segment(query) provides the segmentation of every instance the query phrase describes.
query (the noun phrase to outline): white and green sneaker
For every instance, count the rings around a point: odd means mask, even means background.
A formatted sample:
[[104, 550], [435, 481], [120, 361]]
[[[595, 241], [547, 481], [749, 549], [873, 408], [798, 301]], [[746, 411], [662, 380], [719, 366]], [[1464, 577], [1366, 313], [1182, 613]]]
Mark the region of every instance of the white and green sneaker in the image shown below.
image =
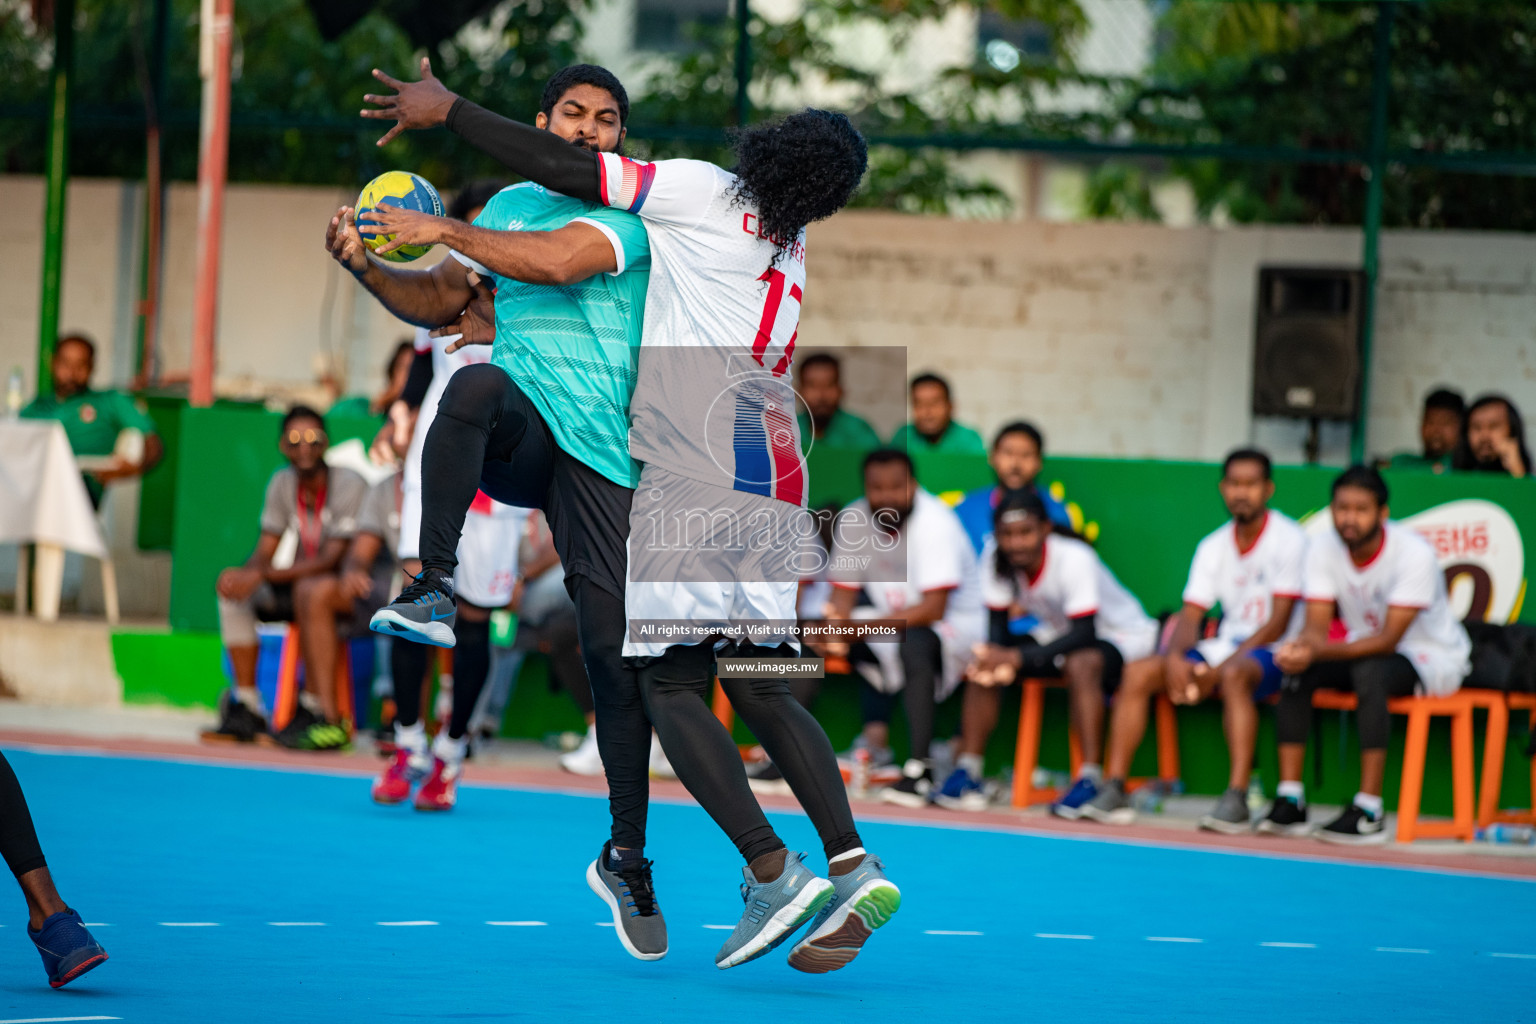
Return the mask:
[[844, 967], [856, 957], [875, 930], [889, 922], [901, 905], [901, 891], [884, 876], [882, 863], [872, 855], [866, 855], [852, 872], [830, 877], [835, 891], [833, 898], [823, 907], [806, 936], [795, 945], [787, 959], [790, 966], [805, 973], [827, 973]]
[[833, 897], [835, 885], [811, 871], [803, 862], [804, 854], [786, 853], [785, 865], [779, 878], [769, 882], [758, 882], [748, 866], [743, 868], [744, 881], [741, 887], [745, 908], [741, 919], [716, 956], [715, 965], [722, 970], [748, 962], [770, 952], [819, 912]]

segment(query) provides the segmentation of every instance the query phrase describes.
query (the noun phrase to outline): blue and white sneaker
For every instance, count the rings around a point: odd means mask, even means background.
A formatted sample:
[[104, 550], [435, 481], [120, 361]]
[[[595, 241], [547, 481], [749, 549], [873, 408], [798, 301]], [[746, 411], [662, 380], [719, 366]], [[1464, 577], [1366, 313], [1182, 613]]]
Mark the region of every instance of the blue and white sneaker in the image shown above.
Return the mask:
[[976, 778], [965, 767], [957, 767], [950, 774], [942, 786], [932, 796], [933, 802], [946, 809], [969, 811], [984, 811], [990, 806], [991, 798], [984, 781]]
[[455, 647], [454, 627], [456, 612], [452, 579], [436, 568], [425, 568], [401, 593], [392, 603], [373, 614], [369, 628], [376, 632], [434, 646], [449, 648]]
[[723, 970], [758, 958], [773, 950], [806, 922], [812, 919], [833, 897], [835, 890], [833, 883], [816, 875], [803, 863], [804, 854], [787, 853], [784, 868], [779, 878], [770, 882], [758, 882], [748, 866], [743, 868], [744, 881], [740, 889], [746, 907], [739, 922], [716, 956], [715, 965]]
[[66, 910], [48, 916], [40, 930], [34, 931], [28, 925], [27, 932], [40, 954], [52, 988], [61, 988], [108, 959], [108, 954], [84, 926], [77, 912]]
[[830, 877], [835, 893], [817, 915], [805, 937], [794, 946], [788, 958], [790, 967], [808, 973], [826, 973], [840, 969], [852, 961], [875, 930], [888, 923], [901, 904], [901, 891], [883, 875], [883, 864], [873, 855], [866, 855], [852, 872]]
[[1063, 797], [1050, 807], [1051, 813], [1059, 817], [1074, 820], [1082, 816], [1082, 808], [1098, 795], [1099, 787], [1095, 781], [1086, 777], [1080, 777]]

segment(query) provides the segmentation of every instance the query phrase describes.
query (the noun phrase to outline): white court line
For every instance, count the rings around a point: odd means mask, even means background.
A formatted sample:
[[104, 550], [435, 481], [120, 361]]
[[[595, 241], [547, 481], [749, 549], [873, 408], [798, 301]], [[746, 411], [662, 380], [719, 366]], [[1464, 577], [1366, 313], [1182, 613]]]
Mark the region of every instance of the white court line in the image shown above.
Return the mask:
[[1050, 939], [1075, 940], [1093, 940], [1094, 936], [1090, 935], [1080, 934], [1040, 933], [1035, 933], [1035, 938]]
[[214, 922], [159, 922], [160, 926], [171, 927], [218, 927], [220, 923]]
[[704, 924], [702, 927], [709, 930], [733, 930], [735, 926], [727, 924]]
[[1429, 954], [1433, 952], [1427, 949], [1392, 947], [1375, 947], [1375, 951], [1379, 952], [1413, 954]]
[[1198, 944], [1205, 942], [1202, 938], [1162, 936], [1147, 936], [1146, 941], [1152, 942], [1175, 943]]
[[427, 920], [418, 920], [414, 921], [383, 921], [375, 922], [379, 926], [402, 927], [436, 926], [439, 922]]
[[1495, 952], [1488, 954], [1492, 957], [1500, 958], [1523, 959], [1536, 959], [1536, 954], [1510, 953]]
[[1311, 943], [1285, 942], [1273, 941], [1259, 942], [1261, 947], [1280, 948], [1313, 949], [1317, 948], [1317, 944]]
[[970, 930], [925, 930], [923, 934], [941, 936], [980, 936], [984, 934], [983, 932]]
[[327, 925], [323, 922], [287, 921], [269, 921], [267, 924], [274, 927], [320, 927]]
[[594, 922], [595, 927], [596, 926], [613, 928], [615, 925], [613, 921], [600, 921], [598, 922]]
[[500, 927], [537, 927], [548, 926], [545, 921], [486, 921], [485, 925]]
[[50, 1017], [44, 1018], [20, 1018], [0, 1020], [0, 1024], [53, 1024], [53, 1022], [68, 1022], [87, 1021], [118, 1020], [123, 1019], [118, 1017], [94, 1015], [88, 1016]]
[[102, 922], [82, 922], [85, 927], [89, 928], [108, 927], [112, 926], [111, 924]]

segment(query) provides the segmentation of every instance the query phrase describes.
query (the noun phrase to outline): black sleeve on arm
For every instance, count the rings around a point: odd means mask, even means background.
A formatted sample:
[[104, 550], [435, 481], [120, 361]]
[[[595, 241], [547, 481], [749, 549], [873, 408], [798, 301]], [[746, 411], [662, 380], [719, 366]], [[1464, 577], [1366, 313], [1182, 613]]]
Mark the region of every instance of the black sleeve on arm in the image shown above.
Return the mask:
[[400, 397], [410, 409], [417, 409], [421, 406], [433, 376], [432, 352], [429, 350], [425, 352], [416, 351], [405, 384]]
[[998, 646], [1019, 646], [1022, 637], [1011, 633], [1009, 629], [1009, 609], [989, 609], [989, 642]]
[[601, 202], [599, 165], [596, 154], [567, 142], [553, 133], [502, 117], [460, 97], [450, 109], [445, 122], [449, 129], [520, 176], [570, 197], [591, 202]]
[[1092, 645], [1096, 640], [1095, 617], [1088, 615], [1072, 619], [1069, 629], [1060, 637], [1050, 643], [1026, 650], [1024, 656], [1025, 662], [1024, 669], [1028, 670], [1031, 665], [1038, 666], [1048, 665], [1054, 662], [1055, 658]]

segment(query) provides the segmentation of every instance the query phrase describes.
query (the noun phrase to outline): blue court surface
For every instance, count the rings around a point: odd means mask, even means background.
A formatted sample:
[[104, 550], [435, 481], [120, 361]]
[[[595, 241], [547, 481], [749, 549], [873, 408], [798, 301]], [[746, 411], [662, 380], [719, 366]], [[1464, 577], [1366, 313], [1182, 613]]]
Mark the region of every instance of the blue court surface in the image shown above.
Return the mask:
[[[1524, 1021], [1536, 1020], [1536, 884], [1520, 880], [958, 828], [869, 822], [863, 833], [904, 891], [904, 908], [848, 969], [825, 977], [788, 969], [781, 952], [724, 973], [711, 957], [740, 911], [735, 851], [698, 807], [660, 802], [652, 808], [650, 852], [672, 942], [666, 960], [644, 964], [623, 954], [582, 874], [606, 832], [605, 801], [590, 796], [467, 786], [454, 813], [434, 816], [371, 804], [361, 777], [60, 753], [7, 752], [28, 794], [60, 891], [92, 923], [113, 959], [66, 990], [50, 991], [23, 928], [25, 915], [14, 891], [0, 924], [0, 1022], [122, 1019], [129, 1022], [596, 1020], [641, 1021]], [[804, 817], [777, 815], [784, 838], [823, 865], [813, 831]]]

